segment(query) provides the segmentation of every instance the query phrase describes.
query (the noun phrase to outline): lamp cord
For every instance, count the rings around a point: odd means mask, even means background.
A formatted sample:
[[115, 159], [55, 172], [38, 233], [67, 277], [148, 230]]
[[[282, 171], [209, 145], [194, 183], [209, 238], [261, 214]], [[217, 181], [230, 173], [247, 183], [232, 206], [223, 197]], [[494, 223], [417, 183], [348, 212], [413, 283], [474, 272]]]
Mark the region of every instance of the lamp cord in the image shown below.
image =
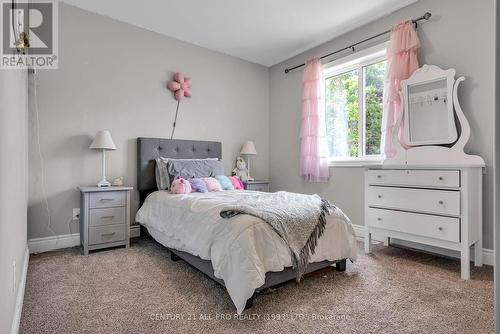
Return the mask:
[[[37, 151], [40, 161], [40, 173], [42, 193], [43, 200], [48, 219], [47, 224], [47, 229], [54, 235], [56, 234], [51, 225], [51, 215], [45, 184], [45, 177], [44, 160], [41, 146], [40, 135], [40, 128], [39, 115], [37, 95], [37, 75], [35, 70], [33, 73], [33, 89], [34, 109], [35, 119], [36, 133]], [[71, 234], [71, 227], [70, 232]]]
[[14, 19], [15, 15], [15, 0], [12, 0], [11, 11], [11, 15], [12, 31], [14, 38], [14, 44], [15, 46], [18, 38], [16, 35], [17, 35], [16, 30]]

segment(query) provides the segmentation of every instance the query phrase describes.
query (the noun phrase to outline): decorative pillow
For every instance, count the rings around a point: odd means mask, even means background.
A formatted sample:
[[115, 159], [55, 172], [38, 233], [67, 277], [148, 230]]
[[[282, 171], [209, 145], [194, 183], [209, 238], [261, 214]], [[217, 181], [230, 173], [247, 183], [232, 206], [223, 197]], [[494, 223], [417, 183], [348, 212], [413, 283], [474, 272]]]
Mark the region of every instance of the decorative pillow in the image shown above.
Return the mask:
[[212, 177], [216, 175], [223, 175], [224, 171], [222, 162], [214, 158], [210, 159], [168, 159], [168, 172], [172, 178], [172, 176], [180, 176], [186, 179], [194, 178], [207, 177]]
[[168, 159], [164, 158], [157, 158], [156, 160], [155, 173], [155, 177], [158, 190], [168, 190], [170, 185], [170, 176], [169, 176], [167, 164], [168, 164]]
[[224, 174], [223, 163], [216, 158], [196, 159], [174, 159], [161, 157], [156, 159], [155, 176], [158, 190], [168, 190], [170, 185], [176, 176], [180, 176], [186, 179], [198, 177], [207, 177]]
[[202, 179], [205, 183], [209, 192], [221, 191], [222, 189], [221, 185], [218, 180], [212, 177], [205, 177], [207, 178], [202, 178]]
[[200, 178], [193, 178], [188, 180], [190, 182], [192, 190], [192, 192], [197, 192], [204, 193], [208, 192], [207, 186], [206, 185], [204, 181]]
[[215, 177], [219, 182], [220, 183], [223, 190], [234, 190], [232, 183], [227, 176], [221, 175], [216, 175]]
[[244, 186], [242, 182], [239, 178], [232, 176], [228, 176], [228, 178], [232, 184], [234, 189], [237, 190], [245, 189], [244, 188]]
[[170, 189], [170, 193], [175, 194], [186, 194], [191, 193], [192, 190], [190, 182], [179, 176], [177, 176], [172, 183]]

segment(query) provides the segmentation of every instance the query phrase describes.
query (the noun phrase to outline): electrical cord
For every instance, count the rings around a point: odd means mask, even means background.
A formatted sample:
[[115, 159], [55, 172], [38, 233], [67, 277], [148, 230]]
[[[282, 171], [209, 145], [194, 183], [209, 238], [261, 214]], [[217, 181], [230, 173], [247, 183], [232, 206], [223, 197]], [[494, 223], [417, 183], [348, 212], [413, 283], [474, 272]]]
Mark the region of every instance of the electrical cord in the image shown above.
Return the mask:
[[[55, 231], [52, 228], [52, 220], [45, 184], [45, 176], [44, 159], [41, 146], [40, 133], [40, 127], [39, 114], [37, 94], [37, 77], [36, 70], [32, 70], [33, 84], [33, 100], [35, 118], [36, 136], [36, 143], [37, 151], [40, 162], [40, 175], [42, 192], [42, 196], [44, 205], [47, 215], [47, 229], [54, 235], [56, 235]], [[58, 237], [56, 243], [59, 239]], [[71, 234], [71, 227], [70, 232]]]
[[13, 32], [12, 30], [14, 37], [14, 42], [16, 42], [18, 37], [17, 36], [16, 29], [14, 21], [15, 6], [15, 2], [16, 1], [12, 0], [11, 7], [12, 7], [11, 12], [11, 21]]

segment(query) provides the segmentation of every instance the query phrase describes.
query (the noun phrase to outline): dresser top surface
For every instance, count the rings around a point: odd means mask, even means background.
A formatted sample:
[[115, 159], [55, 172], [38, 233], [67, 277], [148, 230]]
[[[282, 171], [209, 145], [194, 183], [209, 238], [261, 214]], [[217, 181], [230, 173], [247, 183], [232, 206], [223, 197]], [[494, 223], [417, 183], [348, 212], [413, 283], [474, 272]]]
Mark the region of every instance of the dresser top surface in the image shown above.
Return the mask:
[[107, 187], [87, 186], [80, 186], [79, 188], [80, 192], [86, 193], [87, 192], [98, 192], [117, 191], [126, 191], [133, 190], [133, 187], [127, 186], [113, 186]]
[[252, 180], [254, 181], [249, 181], [243, 182], [246, 184], [262, 184], [269, 183], [269, 181], [267, 180]]

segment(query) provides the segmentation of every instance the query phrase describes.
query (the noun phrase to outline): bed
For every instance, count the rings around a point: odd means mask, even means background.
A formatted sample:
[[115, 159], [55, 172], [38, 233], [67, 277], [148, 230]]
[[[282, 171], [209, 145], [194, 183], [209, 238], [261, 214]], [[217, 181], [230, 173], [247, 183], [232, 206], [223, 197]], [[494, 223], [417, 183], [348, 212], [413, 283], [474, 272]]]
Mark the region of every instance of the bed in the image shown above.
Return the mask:
[[[157, 191], [155, 177], [155, 159], [160, 157], [185, 159], [194, 158], [221, 158], [222, 146], [220, 142], [163, 139], [159, 138], [137, 138], [138, 187], [141, 207], [137, 214], [136, 219], [156, 241], [169, 249], [172, 261], [183, 260], [226, 288], [235, 306], [238, 313], [252, 306], [256, 295], [265, 290], [296, 278], [296, 270], [292, 268], [292, 262], [290, 252], [284, 242], [270, 226], [259, 218], [248, 215], [239, 215], [230, 219], [220, 218], [220, 208], [234, 200], [237, 196], [236, 190], [213, 193], [199, 193], [172, 195], [165, 191]], [[334, 264], [337, 271], [345, 271], [347, 259], [356, 260], [356, 249], [354, 232], [351, 224], [347, 218], [332, 217], [328, 219], [325, 230], [318, 242], [315, 253], [310, 258], [306, 273], [310, 273], [330, 267]], [[239, 193], [239, 197], [246, 195]]]

